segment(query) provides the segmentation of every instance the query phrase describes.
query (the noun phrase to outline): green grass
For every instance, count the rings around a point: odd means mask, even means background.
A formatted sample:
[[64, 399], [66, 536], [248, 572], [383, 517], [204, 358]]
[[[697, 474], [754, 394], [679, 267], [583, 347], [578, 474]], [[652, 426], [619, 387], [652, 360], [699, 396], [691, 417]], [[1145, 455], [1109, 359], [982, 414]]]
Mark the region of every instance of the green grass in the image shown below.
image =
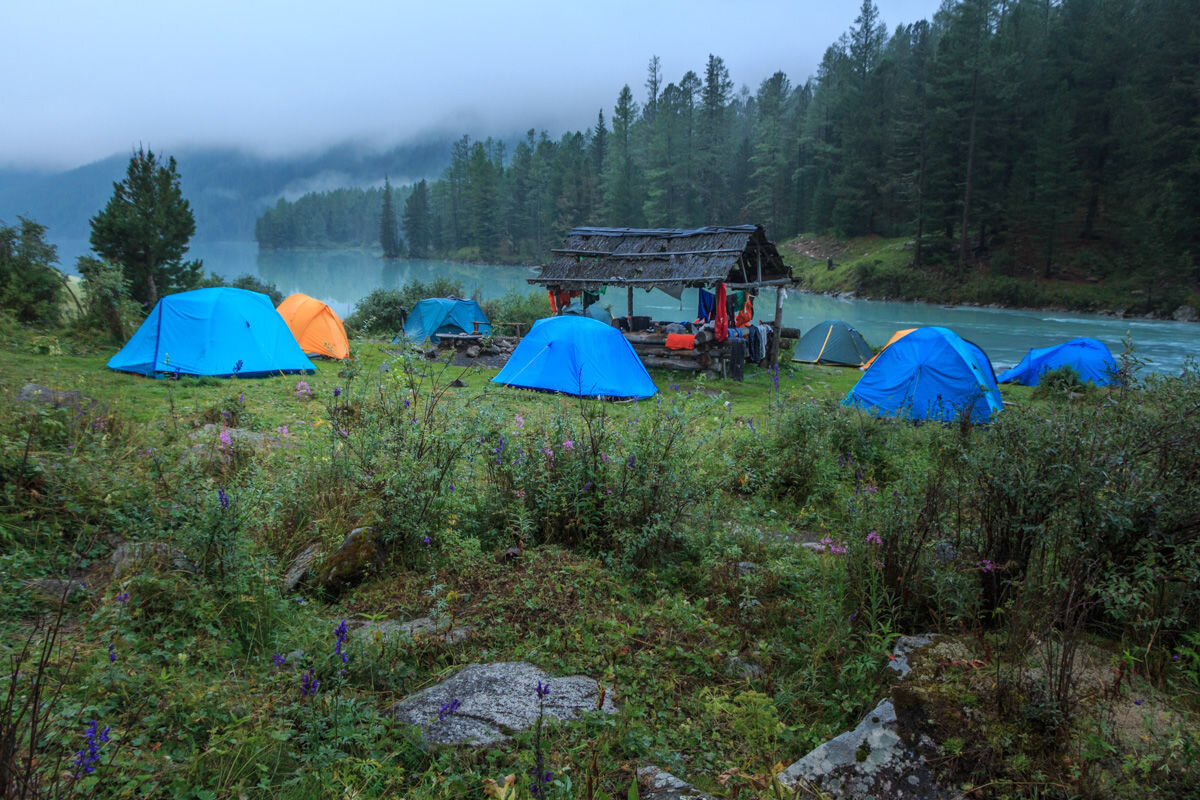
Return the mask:
[[[25, 589], [26, 580], [69, 575], [87, 581], [88, 595], [67, 608], [62, 647], [45, 665], [51, 683], [62, 682], [44, 737], [44, 763], [75, 758], [88, 720], [112, 727], [102, 766], [70, 790], [108, 797], [478, 796], [482, 782], [533, 767], [532, 732], [494, 749], [430, 748], [385, 717], [390, 704], [473, 663], [527, 659], [556, 675], [588, 674], [618, 701], [619, 713], [549, 728], [546, 759], [559, 779], [553, 797], [582, 796], [589, 780], [611, 798], [628, 791], [632, 769], [653, 762], [718, 793], [762, 794], [753, 781], [852, 725], [886, 692], [887, 653], [897, 632], [935, 627], [971, 642], [1004, 637], [980, 624], [985, 514], [974, 504], [982, 493], [999, 502], [1045, 487], [1069, 462], [1081, 501], [1054, 510], [1082, 507], [1096, 536], [1126, 529], [1106, 474], [1072, 458], [1083, 420], [1107, 432], [1119, 392], [1036, 398], [1024, 387], [1003, 388], [1013, 418], [985, 431], [877, 420], [836, 405], [861, 374], [859, 370], [783, 363], [777, 393], [770, 372], [750, 365], [744, 382], [702, 380], [685, 373], [653, 371], [659, 398], [637, 403], [596, 403], [491, 385], [495, 370], [407, 360], [388, 343], [356, 341], [353, 362], [318, 362], [315, 375], [250, 379], [151, 380], [106, 369], [112, 349], [54, 332], [12, 331], [0, 349], [0, 627], [10, 655], [52, 608]], [[292, 555], [314, 540], [333, 550], [351, 528], [374, 524], [393, 548], [385, 567], [343, 595], [281, 595], [279, 581]], [[435, 612], [474, 630], [460, 645], [429, 638], [390, 643], [352, 637], [345, 666], [333, 656], [333, 630], [340, 618], [404, 621]], [[169, 542], [199, 564], [198, 572], [151, 569], [113, 580], [107, 560], [118, 539]], [[412, 430], [434, 445], [466, 443], [449, 479], [441, 479], [388, 443]], [[20, 406], [12, 398], [26, 381], [81, 392], [99, 403], [81, 416]], [[1182, 660], [1144, 670], [1173, 689], [1155, 696], [1182, 715], [1197, 684], [1189, 649]], [[244, 426], [283, 440], [269, 451], [224, 451], [207, 422], [221, 422], [223, 410]], [[1151, 395], [1123, 420], [1132, 440], [1138, 426], [1187, 408], [1187, 387]], [[876, 563], [904, 566], [904, 594], [886, 595]], [[825, 537], [850, 549], [845, 558], [819, 555], [797, 545]], [[943, 538], [970, 554], [947, 568], [933, 553]], [[1037, 435], [1042, 446], [993, 451], [991, 442]], [[1147, 750], [1175, 768], [1190, 751], [1184, 739], [1175, 749]], [[1065, 770], [1014, 792], [1054, 794]], [[314, 699], [301, 696], [300, 679], [311, 668], [325, 687]], [[1157, 501], [1164, 517], [1189, 496], [1186, 485]], [[866, 544], [876, 530], [911, 563]], [[275, 665], [272, 655], [305, 652], [303, 668]], [[729, 666], [735, 656], [763, 670], [750, 679]], [[1119, 775], [1121, 766], [1099, 754], [1088, 767]], [[1176, 635], [1174, 616], [1153, 631], [1155, 643]], [[620, 478], [635, 466], [642, 471], [624, 499]], [[465, 383], [434, 403], [431, 396], [456, 377]], [[619, 490], [592, 502], [592, 482]], [[44, 779], [65, 789], [71, 779], [44, 772]], [[638, 490], [653, 483], [658, 493], [648, 504]], [[1135, 796], [1136, 780], [1123, 779], [1123, 796]], [[1028, 523], [1040, 536], [1058, 522]], [[554, 450], [554, 468], [533, 453]]]

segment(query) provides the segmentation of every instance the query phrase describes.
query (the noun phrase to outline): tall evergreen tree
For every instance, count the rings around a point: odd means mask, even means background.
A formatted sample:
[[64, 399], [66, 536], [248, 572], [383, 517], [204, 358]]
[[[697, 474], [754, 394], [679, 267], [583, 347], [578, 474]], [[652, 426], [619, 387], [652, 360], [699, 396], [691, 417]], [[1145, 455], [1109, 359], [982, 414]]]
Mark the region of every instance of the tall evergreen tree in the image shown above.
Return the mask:
[[703, 210], [705, 224], [716, 224], [729, 215], [726, 206], [728, 182], [727, 168], [731, 154], [729, 146], [729, 122], [727, 108], [733, 86], [726, 66], [720, 57], [710, 54], [706, 66], [700, 114], [698, 150], [700, 200]]
[[175, 158], [171, 157], [162, 165], [153, 152], [139, 147], [130, 159], [125, 180], [114, 184], [113, 194], [105, 208], [91, 219], [90, 245], [101, 257], [121, 266], [131, 286], [131, 294], [137, 300], [151, 306], [155, 305], [161, 295], [193, 287], [201, 277], [202, 261], [184, 261], [189, 239], [195, 231], [195, 222], [188, 202], [183, 196]]
[[402, 255], [402, 243], [399, 235], [396, 215], [393, 203], [390, 182], [385, 175], [385, 184], [381, 206], [379, 242], [385, 259], [396, 259]]
[[414, 258], [427, 258], [433, 243], [429, 193], [426, 181], [421, 179], [414, 187], [405, 203], [404, 226], [410, 255]]
[[608, 222], [614, 225], [634, 227], [640, 224], [641, 199], [637, 185], [637, 167], [635, 161], [633, 129], [638, 109], [629, 86], [625, 85], [619, 94], [613, 117], [612, 141], [605, 173], [605, 211]]

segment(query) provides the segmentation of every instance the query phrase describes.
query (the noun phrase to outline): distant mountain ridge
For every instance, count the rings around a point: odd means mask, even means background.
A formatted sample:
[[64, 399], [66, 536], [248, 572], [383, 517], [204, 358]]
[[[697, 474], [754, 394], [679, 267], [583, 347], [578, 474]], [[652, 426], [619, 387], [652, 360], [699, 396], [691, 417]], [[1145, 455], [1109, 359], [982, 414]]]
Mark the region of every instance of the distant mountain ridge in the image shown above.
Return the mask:
[[[256, 217], [283, 197], [291, 201], [308, 192], [381, 184], [386, 174], [395, 186], [436, 177], [450, 161], [451, 140], [429, 140], [399, 145], [382, 151], [349, 142], [318, 152], [292, 156], [266, 157], [231, 148], [203, 148], [155, 153], [176, 158], [183, 191], [196, 216], [196, 241], [253, 241]], [[124, 178], [130, 154], [122, 153], [73, 169], [59, 172], [37, 172], [0, 168], [0, 220], [13, 225], [21, 215], [47, 226], [50, 240], [86, 239], [90, 234], [89, 221], [110, 199], [113, 183]]]

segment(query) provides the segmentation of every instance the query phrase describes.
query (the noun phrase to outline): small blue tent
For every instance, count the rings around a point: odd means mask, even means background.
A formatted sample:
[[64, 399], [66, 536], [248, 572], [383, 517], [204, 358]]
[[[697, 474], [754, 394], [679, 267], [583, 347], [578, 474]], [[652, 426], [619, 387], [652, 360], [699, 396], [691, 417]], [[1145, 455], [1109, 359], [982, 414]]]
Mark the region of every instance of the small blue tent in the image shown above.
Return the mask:
[[107, 364], [111, 369], [147, 375], [177, 372], [188, 375], [256, 377], [283, 372], [314, 371], [314, 366], [303, 352], [286, 324], [266, 294], [228, 287], [218, 287], [173, 294], [162, 298], [134, 335]]
[[1064, 366], [1071, 366], [1079, 375], [1081, 381], [1094, 383], [1099, 386], [1105, 386], [1111, 383], [1117, 370], [1116, 362], [1106, 345], [1093, 338], [1077, 338], [1067, 342], [1048, 347], [1031, 349], [1018, 365], [1003, 373], [998, 380], [1002, 383], [1014, 382], [1029, 386], [1037, 386], [1044, 372]]
[[[430, 339], [434, 344], [438, 343], [438, 334], [447, 333], [471, 333], [476, 331], [476, 322], [478, 332], [486, 333], [492, 329], [487, 317], [477, 302], [453, 297], [446, 298], [432, 298], [419, 301], [409, 314], [403, 330], [404, 337], [418, 343], [423, 342], [426, 338]], [[397, 336], [392, 342], [398, 342], [401, 338]]]
[[884, 349], [846, 397], [843, 404], [860, 407], [879, 415], [904, 417], [913, 420], [936, 419], [951, 421], [966, 410], [972, 422], [985, 422], [1003, 406], [993, 370], [989, 360], [981, 349], [946, 328], [928, 327], [915, 330]]
[[592, 318], [572, 315], [547, 318], [536, 321], [527, 335], [522, 339], [501, 371], [491, 381], [513, 387], [544, 390], [585, 397], [626, 398], [649, 398], [659, 391], [632, 347], [616, 328]]

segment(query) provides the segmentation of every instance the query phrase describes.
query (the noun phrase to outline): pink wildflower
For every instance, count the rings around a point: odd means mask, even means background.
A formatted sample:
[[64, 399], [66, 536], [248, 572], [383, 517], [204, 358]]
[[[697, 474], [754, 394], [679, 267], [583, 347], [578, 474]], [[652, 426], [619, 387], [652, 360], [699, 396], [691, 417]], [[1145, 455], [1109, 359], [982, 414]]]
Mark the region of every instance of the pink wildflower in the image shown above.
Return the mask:
[[525, 491], [522, 489], [518, 489], [515, 493], [518, 498], [523, 499], [526, 495]]
[[871, 545], [877, 546], [881, 545], [881, 538], [878, 533], [874, 529], [867, 534], [866, 538], [866, 542]]
[[990, 573], [995, 571], [996, 565], [990, 560], [985, 559], [979, 562], [979, 566], [982, 572]]
[[283, 438], [287, 438], [289, 435], [289, 426], [286, 424], [281, 426], [277, 430], [278, 432]]
[[514, 417], [514, 423], [518, 429], [523, 429], [525, 421], [522, 415], [518, 413]]
[[223, 448], [231, 447], [232, 441], [230, 432], [227, 428], [223, 428], [218, 436]]
[[568, 451], [572, 450], [574, 446], [574, 442], [571, 440], [565, 440], [562, 445], [564, 451]]

